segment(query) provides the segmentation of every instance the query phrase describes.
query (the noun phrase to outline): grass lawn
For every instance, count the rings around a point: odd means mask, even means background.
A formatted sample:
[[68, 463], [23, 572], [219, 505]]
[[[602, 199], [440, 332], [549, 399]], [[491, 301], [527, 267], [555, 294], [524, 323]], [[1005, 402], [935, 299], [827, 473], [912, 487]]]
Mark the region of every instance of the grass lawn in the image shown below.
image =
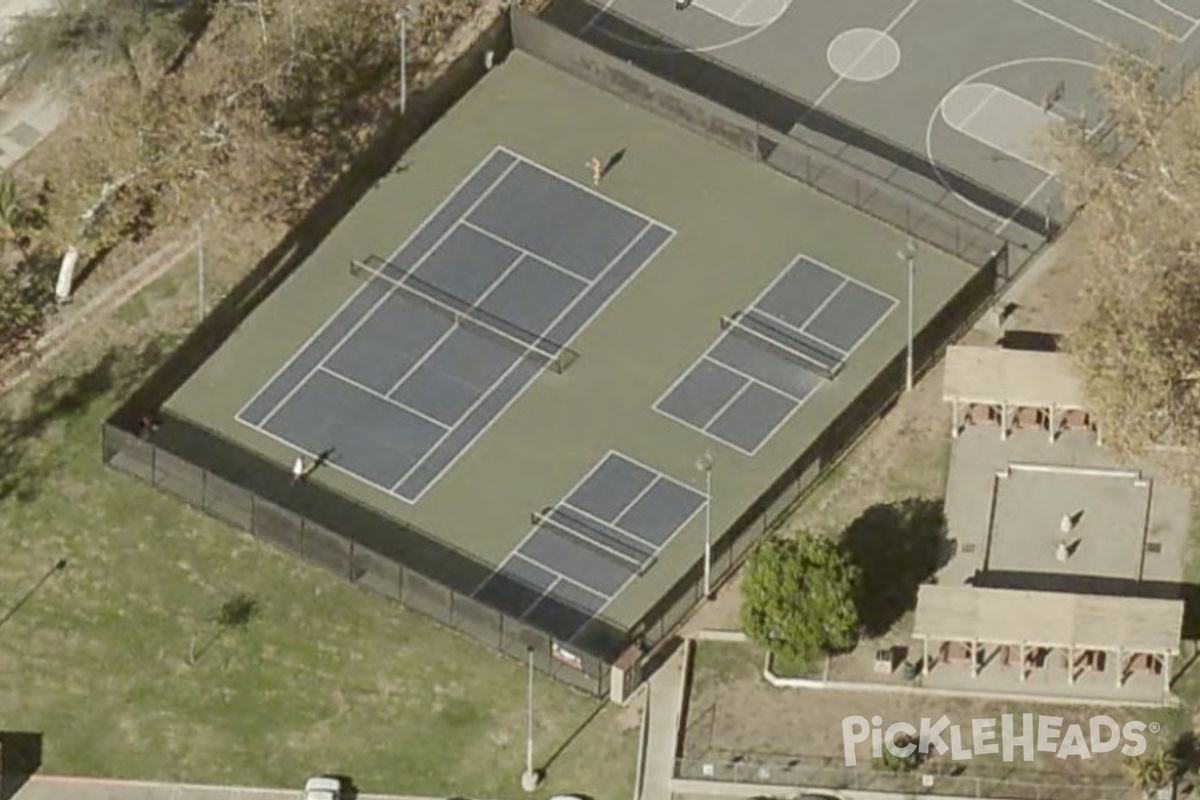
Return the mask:
[[[523, 667], [386, 600], [374, 598], [101, 465], [99, 423], [168, 345], [139, 349], [98, 331], [86, 347], [109, 355], [75, 358], [80, 365], [0, 401], [0, 716], [6, 729], [43, 732], [45, 773], [295, 787], [314, 771], [347, 774], [365, 791], [482, 797], [514, 795], [524, 766], [525, 674]], [[605, 706], [539, 675], [535, 762], [549, 767], [542, 794], [580, 792], [602, 800], [630, 797], [635, 772], [638, 712]], [[126, 338], [144, 340], [152, 323], [145, 311], [182, 292], [153, 286], [109, 327], [126, 329]], [[244, 629], [221, 632], [213, 621], [223, 603], [242, 593], [253, 599], [257, 612]], [[64, 571], [51, 570], [60, 557], [69, 561]], [[187, 281], [186, 270], [163, 281]]]

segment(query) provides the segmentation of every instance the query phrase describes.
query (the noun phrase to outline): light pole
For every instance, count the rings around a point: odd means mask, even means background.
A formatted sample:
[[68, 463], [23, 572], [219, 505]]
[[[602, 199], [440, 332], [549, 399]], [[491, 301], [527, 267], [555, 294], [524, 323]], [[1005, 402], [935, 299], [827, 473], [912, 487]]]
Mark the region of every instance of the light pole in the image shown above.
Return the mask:
[[703, 574], [703, 583], [704, 595], [707, 600], [711, 597], [711, 547], [712, 525], [712, 468], [715, 460], [711, 451], [707, 451], [696, 462], [696, 469], [704, 474], [705, 482], [705, 528]]
[[406, 113], [407, 89], [407, 25], [409, 8], [406, 3], [394, 16], [400, 27], [399, 37], [400, 51], [400, 112], [402, 116]]
[[534, 651], [533, 647], [527, 647], [528, 659], [528, 691], [526, 767], [521, 779], [522, 789], [527, 792], [534, 792], [540, 783], [540, 776], [533, 766], [534, 697]]
[[907, 308], [907, 347], [906, 370], [906, 391], [911, 391], [913, 387], [914, 371], [914, 355], [913, 351], [915, 261], [917, 246], [916, 242], [910, 238], [906, 242], [904, 247], [896, 253], [897, 258], [906, 263], [908, 275]]

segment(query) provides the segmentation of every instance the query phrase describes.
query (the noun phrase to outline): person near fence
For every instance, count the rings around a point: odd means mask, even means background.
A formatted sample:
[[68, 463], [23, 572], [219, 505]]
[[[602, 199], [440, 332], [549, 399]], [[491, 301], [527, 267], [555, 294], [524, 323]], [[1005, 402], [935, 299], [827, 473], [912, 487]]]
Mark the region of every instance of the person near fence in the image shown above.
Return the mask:
[[309, 472], [308, 465], [304, 456], [298, 455], [294, 461], [292, 470], [293, 482], [293, 486], [306, 478]]

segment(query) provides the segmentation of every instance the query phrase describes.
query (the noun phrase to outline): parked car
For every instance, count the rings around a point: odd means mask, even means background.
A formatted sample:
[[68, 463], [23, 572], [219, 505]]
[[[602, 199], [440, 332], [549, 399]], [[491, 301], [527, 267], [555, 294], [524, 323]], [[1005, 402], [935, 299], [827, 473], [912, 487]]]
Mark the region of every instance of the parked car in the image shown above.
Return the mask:
[[307, 780], [304, 787], [303, 800], [342, 800], [342, 783], [340, 779], [328, 776], [314, 776]]

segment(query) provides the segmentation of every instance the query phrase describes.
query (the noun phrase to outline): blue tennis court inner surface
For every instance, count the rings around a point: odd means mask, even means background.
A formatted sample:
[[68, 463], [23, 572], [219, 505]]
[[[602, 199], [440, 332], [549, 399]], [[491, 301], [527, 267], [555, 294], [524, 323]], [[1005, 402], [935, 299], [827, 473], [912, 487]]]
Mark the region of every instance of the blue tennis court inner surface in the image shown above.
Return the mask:
[[721, 320], [722, 332], [705, 352], [673, 383], [654, 406], [660, 413], [749, 455], [754, 455], [824, 381], [833, 380], [859, 344], [884, 320], [896, 304], [896, 300], [802, 254], [786, 267], [749, 308], [734, 311]]
[[496, 148], [402, 246], [387, 259], [367, 253], [349, 269], [365, 281], [361, 289], [349, 299], [236, 416], [242, 422], [409, 502], [416, 502], [542, 372], [562, 373], [580, 356], [568, 345], [621, 289], [673, 237], [674, 231], [505, 149]]
[[524, 619], [569, 643], [627, 584], [652, 566], [658, 554], [704, 505], [705, 495], [666, 475], [619, 452], [609, 452], [561, 499], [546, 508], [531, 510], [531, 530], [502, 564], [497, 574], [483, 583], [475, 596], [517, 618]]

